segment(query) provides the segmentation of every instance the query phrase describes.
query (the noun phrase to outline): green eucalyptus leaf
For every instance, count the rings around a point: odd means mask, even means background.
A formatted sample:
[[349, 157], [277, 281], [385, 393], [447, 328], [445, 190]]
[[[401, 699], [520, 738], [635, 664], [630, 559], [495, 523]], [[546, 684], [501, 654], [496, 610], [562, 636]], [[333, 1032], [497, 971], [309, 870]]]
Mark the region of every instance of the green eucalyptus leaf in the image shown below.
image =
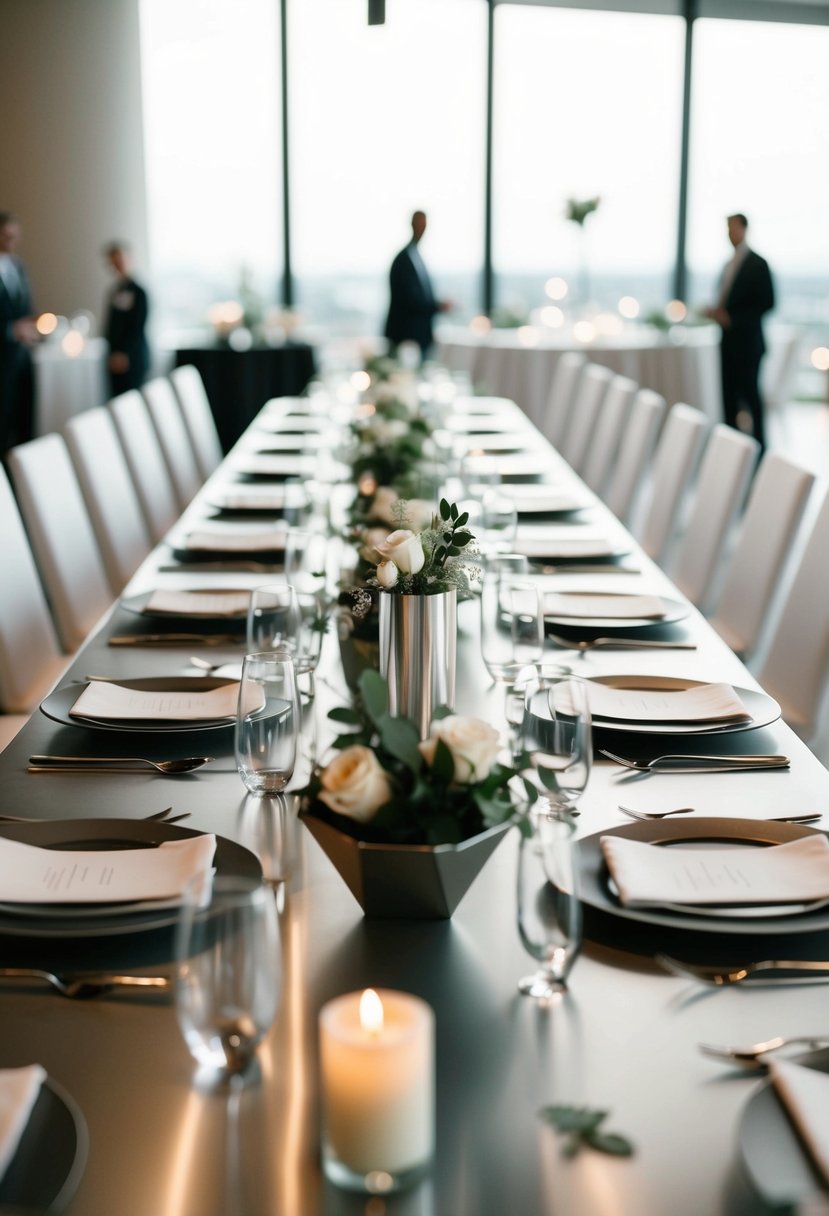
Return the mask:
[[432, 715], [433, 720], [440, 720], [453, 715], [455, 711], [446, 705], [441, 705], [434, 709]]
[[540, 780], [546, 789], [553, 791], [558, 789], [561, 774], [556, 770], [547, 768], [539, 764], [537, 769], [537, 773]]
[[368, 669], [361, 674], [358, 685], [367, 712], [375, 724], [379, 724], [379, 720], [388, 713], [388, 690], [386, 682], [376, 670]]
[[384, 748], [413, 772], [418, 773], [424, 761], [418, 747], [419, 738], [418, 733], [413, 723], [409, 719], [385, 717], [379, 725], [381, 741]]
[[459, 512], [457, 505], [453, 503], [450, 507], [450, 516], [453, 521], [457, 521]]
[[608, 1111], [594, 1110], [589, 1108], [566, 1105], [551, 1105], [542, 1108], [538, 1113], [540, 1118], [561, 1132], [577, 1132], [581, 1134], [588, 1132], [594, 1132], [607, 1116]]
[[438, 739], [431, 767], [431, 771], [434, 779], [440, 785], [448, 786], [454, 778], [455, 765], [453, 756], [449, 748], [442, 739]]
[[445, 498], [440, 500], [439, 509], [441, 519], [446, 520], [450, 519], [451, 506]]
[[585, 1134], [584, 1139], [590, 1146], [600, 1151], [617, 1156], [632, 1156], [635, 1150], [631, 1140], [617, 1133], [604, 1133], [599, 1131]]
[[468, 510], [460, 514], [455, 521], [455, 527], [463, 527], [467, 523], [469, 519], [469, 515]]
[[346, 706], [338, 706], [329, 711], [327, 716], [331, 721], [354, 725], [362, 725], [362, 720], [357, 711], [350, 707]]

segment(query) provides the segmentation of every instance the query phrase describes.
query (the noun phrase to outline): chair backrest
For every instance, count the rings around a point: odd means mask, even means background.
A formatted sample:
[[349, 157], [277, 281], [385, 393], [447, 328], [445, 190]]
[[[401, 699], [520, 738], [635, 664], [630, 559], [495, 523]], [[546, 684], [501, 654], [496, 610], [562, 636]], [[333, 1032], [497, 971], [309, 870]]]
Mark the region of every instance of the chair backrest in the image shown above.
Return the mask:
[[613, 377], [613, 373], [608, 368], [595, 364], [588, 364], [582, 374], [573, 400], [571, 421], [560, 447], [561, 453], [575, 471], [582, 472], [598, 415], [603, 401]]
[[708, 424], [706, 416], [702, 412], [684, 404], [677, 404], [671, 408], [652, 460], [651, 478], [634, 532], [647, 554], [655, 560], [661, 558], [668, 548], [686, 491], [701, 452]]
[[642, 483], [643, 473], [652, 455], [666, 412], [666, 402], [660, 394], [648, 389], [640, 389], [634, 399], [626, 425], [622, 435], [618, 456], [612, 463], [608, 487], [604, 497], [609, 508], [622, 522], [629, 523]]
[[759, 443], [753, 438], [728, 426], [717, 425], [712, 432], [700, 465], [692, 507], [680, 542], [672, 575], [674, 581], [687, 598], [704, 610], [719, 564], [738, 514], [743, 505], [760, 449]]
[[60, 654], [58, 641], [20, 513], [5, 471], [0, 468], [0, 548], [2, 552], [2, 575], [0, 579], [0, 706], [4, 711], [17, 712], [34, 709], [67, 663]]
[[773, 452], [768, 452], [762, 460], [754, 480], [732, 553], [728, 559], [725, 575], [711, 623], [733, 650], [742, 655], [755, 651], [776, 589], [780, 585], [782, 573], [791, 555], [794, 540], [815, 479], [812, 473]]
[[178, 400], [171, 384], [166, 378], [157, 378], [146, 383], [142, 389], [180, 507], [186, 508], [203, 482]]
[[131, 390], [111, 400], [110, 406], [123, 451], [152, 540], [157, 541], [163, 537], [179, 516], [180, 510], [166, 464], [144, 400], [138, 390]]
[[559, 357], [551, 383], [545, 417], [540, 428], [545, 436], [555, 448], [559, 448], [569, 424], [577, 385], [586, 366], [586, 357], [578, 352], [566, 352]]
[[784, 718], [802, 737], [809, 738], [816, 730], [829, 667], [829, 562], [825, 559], [829, 549], [829, 493], [826, 493], [803, 551], [791, 586], [775, 628], [771, 644], [758, 676], [762, 687], [781, 704]]
[[176, 392], [201, 476], [205, 479], [213, 473], [223, 458], [223, 452], [210, 404], [201, 375], [195, 366], [188, 364], [174, 369], [170, 374], [170, 379]]
[[64, 440], [60, 435], [53, 433], [19, 446], [10, 452], [8, 461], [21, 511], [64, 649], [72, 651], [85, 639], [110, 604], [112, 595], [94, 533]]
[[592, 490], [601, 495], [606, 485], [612, 464], [622, 436], [638, 386], [635, 381], [620, 375], [614, 375], [611, 381], [601, 405], [582, 471], [583, 479]]
[[112, 417], [104, 406], [79, 413], [67, 423], [64, 436], [98, 541], [109, 581], [114, 592], [120, 591], [150, 550], [151, 544], [148, 530]]

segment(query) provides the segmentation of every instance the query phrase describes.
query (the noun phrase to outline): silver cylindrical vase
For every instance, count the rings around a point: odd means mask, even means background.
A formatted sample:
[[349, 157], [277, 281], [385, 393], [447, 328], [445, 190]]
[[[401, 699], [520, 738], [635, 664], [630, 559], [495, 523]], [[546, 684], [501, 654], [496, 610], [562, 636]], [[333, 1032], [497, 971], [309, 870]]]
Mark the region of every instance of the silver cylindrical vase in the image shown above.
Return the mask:
[[380, 672], [388, 682], [390, 711], [393, 716], [407, 717], [414, 722], [422, 739], [428, 736], [434, 710], [440, 706], [454, 707], [456, 662], [457, 624], [456, 590], [432, 595], [379, 594]]

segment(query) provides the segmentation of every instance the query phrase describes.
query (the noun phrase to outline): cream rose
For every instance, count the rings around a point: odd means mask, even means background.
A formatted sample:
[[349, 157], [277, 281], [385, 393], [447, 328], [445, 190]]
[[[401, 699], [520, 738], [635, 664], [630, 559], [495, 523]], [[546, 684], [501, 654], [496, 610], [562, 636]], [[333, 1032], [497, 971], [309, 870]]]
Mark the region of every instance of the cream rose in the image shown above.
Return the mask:
[[393, 561], [388, 560], [379, 563], [376, 569], [376, 577], [381, 586], [386, 589], [390, 589], [395, 586], [399, 579], [399, 569]]
[[377, 545], [382, 543], [387, 539], [389, 529], [385, 528], [373, 527], [365, 530], [362, 535], [362, 544], [359, 551], [361, 557], [370, 562], [376, 561], [376, 553]]
[[434, 512], [433, 506], [431, 502], [419, 499], [410, 499], [405, 502], [405, 518], [413, 530], [420, 532], [430, 527]]
[[378, 554], [386, 561], [392, 561], [403, 574], [417, 574], [422, 568], [426, 559], [419, 536], [407, 529], [401, 529], [391, 533], [382, 544], [376, 546]]
[[430, 738], [419, 744], [420, 751], [430, 766], [433, 762], [438, 740], [442, 740], [451, 752], [455, 764], [454, 781], [458, 784], [471, 784], [484, 779], [490, 771], [500, 749], [500, 740], [498, 731], [488, 724], [478, 719], [464, 716], [451, 716], [432, 723]]
[[388, 778], [373, 752], [368, 747], [355, 745], [344, 749], [323, 771], [321, 779], [323, 788], [319, 794], [319, 799], [332, 810], [363, 823], [369, 821], [384, 804], [390, 800], [392, 791]]

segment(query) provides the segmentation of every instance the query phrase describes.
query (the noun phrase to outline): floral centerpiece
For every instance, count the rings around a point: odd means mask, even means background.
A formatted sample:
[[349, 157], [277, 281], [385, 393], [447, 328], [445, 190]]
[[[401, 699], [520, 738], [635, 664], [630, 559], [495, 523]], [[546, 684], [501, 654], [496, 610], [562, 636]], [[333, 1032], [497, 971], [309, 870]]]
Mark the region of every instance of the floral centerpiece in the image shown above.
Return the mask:
[[427, 739], [421, 741], [416, 723], [392, 713], [387, 683], [375, 672], [365, 672], [360, 681], [360, 697], [356, 706], [335, 708], [328, 716], [344, 730], [335, 741], [336, 757], [315, 770], [308, 785], [301, 792], [303, 821], [331, 858], [368, 915], [449, 916], [511, 823], [519, 822], [527, 805], [537, 796], [535, 788], [512, 767], [499, 763], [499, 733], [485, 721], [438, 711]]

